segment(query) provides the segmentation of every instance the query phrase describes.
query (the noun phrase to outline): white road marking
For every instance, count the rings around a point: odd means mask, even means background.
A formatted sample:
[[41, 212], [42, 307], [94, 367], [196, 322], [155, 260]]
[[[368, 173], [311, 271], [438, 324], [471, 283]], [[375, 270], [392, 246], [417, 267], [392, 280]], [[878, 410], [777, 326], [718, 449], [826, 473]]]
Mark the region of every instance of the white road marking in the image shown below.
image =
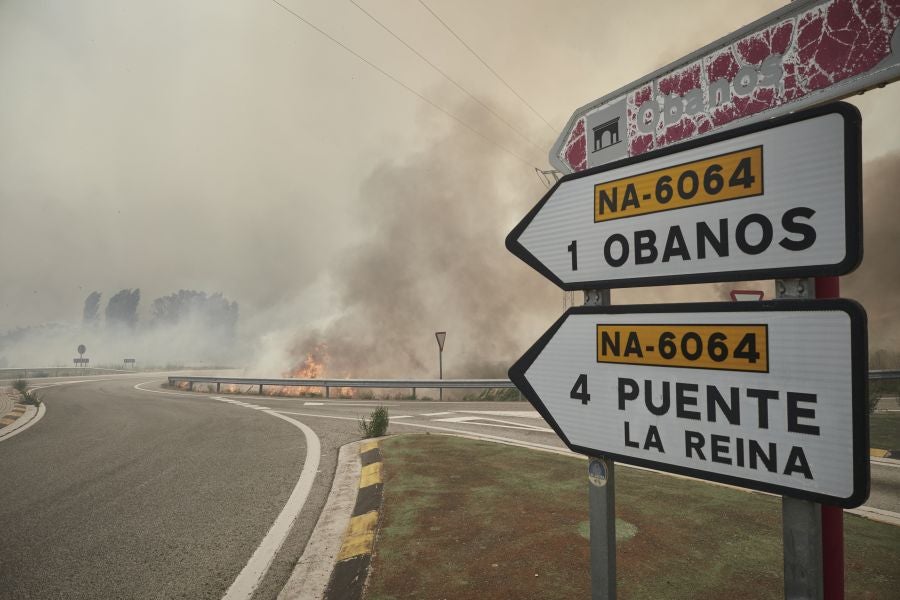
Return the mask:
[[391, 420], [402, 419], [412, 418], [412, 416], [410, 415], [401, 415], [397, 416], [390, 416], [390, 418]]
[[535, 419], [542, 419], [541, 415], [535, 411], [531, 410], [521, 411], [486, 411], [464, 410], [460, 410], [455, 412], [470, 414], [479, 414], [502, 417], [526, 418]]
[[194, 393], [189, 394], [146, 389], [140, 386], [153, 382], [149, 381], [134, 386], [135, 389], [146, 392], [207, 398], [257, 409], [267, 414], [291, 423], [304, 433], [307, 450], [304, 464], [299, 478], [285, 505], [269, 530], [244, 567], [223, 596], [223, 600], [251, 599], [288, 535], [293, 525], [303, 508], [310, 492], [317, 473], [321, 456], [321, 447], [319, 438], [313, 430], [301, 422], [264, 407], [259, 407], [220, 396], [205, 396]]
[[434, 413], [421, 413], [421, 416], [437, 416], [452, 415], [456, 413], [452, 412], [436, 412]]
[[321, 406], [325, 404], [322, 402], [304, 402], [304, 406]]
[[209, 397], [199, 393], [172, 392], [161, 390], [153, 390], [144, 388], [143, 386], [161, 380], [149, 380], [151, 381], [142, 382], [133, 386], [134, 389], [140, 391], [161, 394], [185, 396], [198, 398]]
[[303, 507], [311, 489], [318, 469], [321, 451], [319, 438], [311, 428], [299, 421], [270, 410], [264, 412], [293, 424], [305, 434], [307, 450], [306, 456], [300, 477], [285, 505], [268, 532], [245, 566], [223, 596], [223, 600], [248, 599], [252, 597], [286, 538]]
[[529, 431], [538, 431], [542, 432], [553, 433], [553, 429], [525, 424], [478, 416], [460, 416], [440, 419], [435, 419], [435, 421], [443, 422], [464, 423], [475, 425], [515, 429]]
[[882, 466], [894, 468], [900, 468], [900, 460], [895, 459], [885, 458], [870, 457], [870, 463], [875, 464]]

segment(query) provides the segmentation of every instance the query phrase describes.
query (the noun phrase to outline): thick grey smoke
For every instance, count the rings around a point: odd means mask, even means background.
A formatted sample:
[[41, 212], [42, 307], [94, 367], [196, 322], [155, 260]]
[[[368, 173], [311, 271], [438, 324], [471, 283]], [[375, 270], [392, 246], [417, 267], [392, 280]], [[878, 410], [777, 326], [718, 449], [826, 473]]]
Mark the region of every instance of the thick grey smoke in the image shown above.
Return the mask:
[[141, 367], [192, 366], [208, 366], [233, 364], [238, 361], [235, 341], [239, 310], [237, 302], [230, 301], [220, 293], [211, 294], [185, 289], [154, 300], [152, 316], [141, 319], [138, 313], [140, 294], [138, 289], [124, 289], [113, 295], [107, 306], [104, 321], [99, 318], [100, 292], [94, 291], [86, 298], [83, 322], [61, 322], [21, 327], [0, 334], [0, 367], [49, 367], [70, 365], [77, 346], [84, 343], [91, 366], [122, 367], [124, 358], [135, 358]]
[[[448, 330], [446, 373], [450, 376], [502, 376], [505, 369], [561, 311], [561, 293], [505, 251], [502, 242], [510, 224], [539, 198], [543, 190], [519, 171], [471, 142], [465, 134], [454, 134], [434, 148], [403, 162], [390, 162], [375, 171], [364, 183], [366, 202], [359, 216], [376, 232], [339, 265], [335, 278], [339, 287], [339, 317], [328, 326], [294, 341], [289, 353], [303, 366], [308, 353], [316, 360], [325, 359], [327, 376], [434, 376], [436, 369], [434, 330]], [[866, 259], [858, 271], [845, 279], [844, 295], [862, 300], [869, 313], [872, 348], [897, 348], [900, 343], [900, 278], [896, 275], [900, 254], [892, 192], [900, 187], [900, 152], [865, 165], [865, 231]], [[663, 287], [615, 291], [615, 303], [728, 300], [731, 289], [762, 289], [767, 299], [775, 297], [772, 280], [695, 286]]]
[[863, 171], [864, 257], [861, 266], [853, 273], [842, 279], [842, 296], [856, 299], [865, 306], [869, 319], [870, 349], [900, 350], [900, 237], [898, 233], [898, 191], [900, 187], [900, 152], [895, 151], [877, 159], [865, 163]]
[[308, 353], [327, 354], [326, 375], [336, 377], [436, 377], [439, 372], [435, 331], [447, 331], [444, 358], [444, 375], [450, 377], [503, 376], [510, 363], [560, 312], [563, 293], [506, 251], [503, 240], [512, 226], [546, 190], [529, 168], [484, 143], [469, 132], [458, 128], [432, 144], [431, 149], [401, 160], [388, 161], [373, 172], [362, 184], [363, 203], [352, 218], [366, 224], [370, 236], [333, 264], [333, 280], [337, 288], [337, 320], [314, 332], [300, 335], [290, 346], [290, 354], [299, 365]]

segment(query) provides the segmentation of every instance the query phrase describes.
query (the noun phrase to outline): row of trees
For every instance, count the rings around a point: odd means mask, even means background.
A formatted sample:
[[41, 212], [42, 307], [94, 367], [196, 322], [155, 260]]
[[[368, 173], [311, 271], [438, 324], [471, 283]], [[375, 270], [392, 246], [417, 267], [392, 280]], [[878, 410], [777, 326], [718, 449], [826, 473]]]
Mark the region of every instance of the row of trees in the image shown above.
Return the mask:
[[[180, 290], [172, 294], [155, 299], [152, 304], [150, 325], [178, 325], [188, 321], [198, 325], [233, 334], [236, 328], [239, 312], [238, 302], [227, 300], [220, 292], [209, 295], [205, 292], [192, 290]], [[139, 323], [138, 308], [141, 297], [140, 289], [122, 289], [109, 299], [104, 312], [106, 325], [112, 327], [135, 328]], [[85, 300], [83, 311], [83, 321], [86, 326], [98, 326], [100, 322], [100, 311], [102, 295], [99, 291], [92, 291]]]

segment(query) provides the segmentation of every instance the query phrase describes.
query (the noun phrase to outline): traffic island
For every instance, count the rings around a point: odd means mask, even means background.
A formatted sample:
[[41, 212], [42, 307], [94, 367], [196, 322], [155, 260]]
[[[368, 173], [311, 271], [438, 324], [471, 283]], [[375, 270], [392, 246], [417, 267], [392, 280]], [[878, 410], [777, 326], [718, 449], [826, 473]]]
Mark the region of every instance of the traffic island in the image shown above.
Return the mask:
[[[439, 435], [405, 435], [382, 440], [384, 503], [365, 597], [371, 600], [413, 598], [546, 599], [590, 597], [587, 466], [583, 459], [492, 443]], [[617, 576], [619, 599], [706, 598], [754, 599], [783, 596], [780, 498], [626, 467], [617, 470]], [[896, 565], [900, 556], [900, 536], [896, 527], [845, 515], [847, 598], [893, 598], [900, 581]]]

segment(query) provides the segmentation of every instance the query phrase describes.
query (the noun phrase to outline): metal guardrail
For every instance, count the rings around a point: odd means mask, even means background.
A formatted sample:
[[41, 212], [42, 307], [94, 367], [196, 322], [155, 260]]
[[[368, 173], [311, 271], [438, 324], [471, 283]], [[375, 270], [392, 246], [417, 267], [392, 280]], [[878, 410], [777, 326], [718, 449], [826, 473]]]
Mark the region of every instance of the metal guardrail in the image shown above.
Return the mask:
[[900, 379], [900, 370], [869, 370], [868, 375], [869, 381], [891, 380], [895, 380]]
[[194, 383], [216, 384], [216, 391], [220, 393], [222, 384], [233, 385], [258, 386], [261, 395], [264, 386], [291, 387], [312, 387], [325, 389], [325, 397], [330, 397], [330, 388], [366, 388], [411, 389], [415, 399], [417, 389], [478, 389], [515, 388], [513, 383], [506, 379], [338, 379], [300, 379], [296, 378], [276, 379], [263, 379], [199, 376], [169, 376], [168, 380], [170, 385], [175, 385], [179, 382], [187, 382], [191, 390]]
[[[204, 376], [169, 376], [168, 380], [170, 385], [175, 385], [179, 382], [189, 383], [189, 389], [193, 389], [193, 383], [216, 384], [216, 391], [220, 393], [222, 384], [231, 385], [258, 386], [261, 395], [264, 386], [293, 387], [306, 387], [325, 388], [325, 397], [330, 397], [330, 388], [366, 388], [411, 389], [414, 398], [418, 389], [480, 389], [515, 388], [513, 383], [506, 379], [334, 379], [298, 379], [294, 378], [266, 379]], [[869, 370], [870, 381], [900, 380], [900, 370]]]

